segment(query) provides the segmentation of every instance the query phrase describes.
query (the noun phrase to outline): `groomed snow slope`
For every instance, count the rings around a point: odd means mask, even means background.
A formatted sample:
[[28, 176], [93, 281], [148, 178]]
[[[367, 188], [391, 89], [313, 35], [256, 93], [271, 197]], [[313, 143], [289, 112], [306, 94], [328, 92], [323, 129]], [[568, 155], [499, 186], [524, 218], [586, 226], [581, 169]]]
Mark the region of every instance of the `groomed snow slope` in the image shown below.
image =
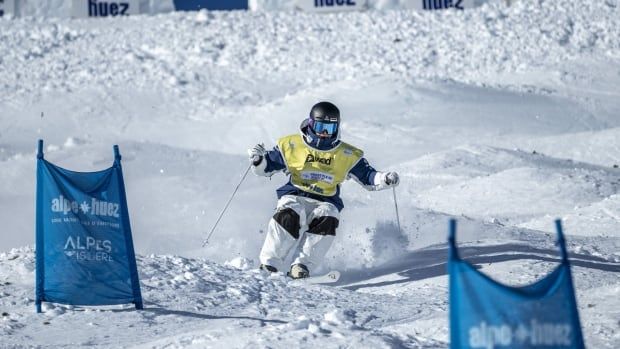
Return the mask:
[[[592, 2], [521, 1], [508, 8], [498, 2], [472, 11], [423, 13], [402, 11], [317, 15], [299, 13], [199, 12], [98, 20], [34, 19], [0, 19], [0, 217], [4, 228], [0, 242], [0, 299], [2, 332], [8, 346], [195, 347], [287, 347], [291, 346], [446, 347], [448, 338], [444, 240], [449, 217], [460, 217], [459, 239], [484, 271], [508, 283], [522, 284], [539, 278], [553, 266], [553, 218], [563, 218], [575, 264], [577, 292], [587, 344], [594, 348], [615, 348], [619, 345], [620, 182], [620, 92], [620, 2], [613, 0]], [[295, 132], [313, 102], [330, 99], [340, 107], [344, 117], [343, 137], [361, 148], [377, 169], [399, 171], [403, 180], [397, 191], [404, 233], [396, 229], [392, 192], [367, 192], [352, 182], [343, 185], [345, 204], [338, 236], [322, 269], [339, 268], [344, 281], [336, 288], [305, 286], [255, 272], [255, 263], [276, 199], [274, 190], [286, 180], [280, 174], [268, 180], [251, 176], [245, 181], [207, 248], [198, 248], [247, 166], [245, 149], [260, 141], [272, 147], [279, 136]], [[121, 145], [129, 205], [147, 312], [120, 310], [91, 311], [57, 306], [46, 310], [46, 318], [32, 314], [33, 266], [32, 248], [33, 242], [35, 148], [38, 137], [46, 141], [46, 159], [72, 170], [91, 171], [112, 165], [112, 144]], [[231, 260], [240, 269], [220, 264]]]

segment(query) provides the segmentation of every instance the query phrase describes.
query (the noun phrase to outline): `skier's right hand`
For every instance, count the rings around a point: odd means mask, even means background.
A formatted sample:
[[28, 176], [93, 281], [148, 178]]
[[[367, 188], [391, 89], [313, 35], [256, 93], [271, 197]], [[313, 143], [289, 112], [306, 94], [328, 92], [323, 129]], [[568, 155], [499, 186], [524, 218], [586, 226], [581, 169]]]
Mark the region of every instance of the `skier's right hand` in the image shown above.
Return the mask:
[[264, 144], [260, 143], [249, 149], [248, 150], [249, 159], [253, 166], [257, 166], [258, 165], [262, 162], [263, 158], [267, 152], [267, 151], [264, 146]]
[[398, 186], [399, 182], [400, 182], [398, 173], [394, 172], [386, 172], [385, 175], [384, 179], [385, 183], [388, 187], [394, 187]]

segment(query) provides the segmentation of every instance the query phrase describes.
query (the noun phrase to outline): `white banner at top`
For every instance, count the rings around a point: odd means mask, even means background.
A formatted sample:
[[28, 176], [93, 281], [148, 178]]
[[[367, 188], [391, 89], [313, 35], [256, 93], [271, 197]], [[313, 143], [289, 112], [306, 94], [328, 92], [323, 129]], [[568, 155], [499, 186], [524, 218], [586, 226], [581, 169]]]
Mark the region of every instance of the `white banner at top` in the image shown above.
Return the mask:
[[15, 0], [0, 0], [0, 17], [10, 14], [15, 14]]
[[140, 0], [119, 0], [115, 1], [97, 0], [72, 0], [72, 16], [77, 18], [119, 16], [135, 15], [140, 13]]
[[304, 11], [311, 12], [333, 12], [356, 11], [366, 9], [367, 0], [297, 0], [297, 7]]
[[474, 0], [408, 0], [406, 3], [408, 8], [418, 10], [436, 10], [449, 9], [451, 8], [459, 10], [462, 10], [475, 7]]

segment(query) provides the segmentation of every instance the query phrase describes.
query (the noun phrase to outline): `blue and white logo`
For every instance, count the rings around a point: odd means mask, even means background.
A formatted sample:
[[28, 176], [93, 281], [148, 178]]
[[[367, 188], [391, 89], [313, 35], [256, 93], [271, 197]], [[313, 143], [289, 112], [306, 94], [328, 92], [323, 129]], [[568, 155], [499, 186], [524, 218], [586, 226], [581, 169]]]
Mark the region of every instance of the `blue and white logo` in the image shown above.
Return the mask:
[[120, 218], [120, 205], [117, 203], [98, 200], [92, 197], [89, 201], [85, 200], [79, 202], [75, 200], [69, 200], [61, 195], [58, 197], [53, 199], [51, 203], [51, 212], [62, 213], [66, 215], [70, 213], [77, 214], [79, 213], [97, 216]]
[[365, 9], [366, 7], [367, 0], [297, 0], [297, 7], [305, 11], [310, 12], [332, 12], [353, 11], [357, 11]]
[[327, 183], [331, 183], [330, 184], [334, 182], [334, 176], [331, 175], [326, 173], [321, 172], [309, 171], [305, 171], [301, 173], [301, 177], [305, 180], [314, 181], [318, 181]]
[[488, 324], [482, 320], [478, 325], [470, 327], [468, 333], [468, 340], [470, 348], [480, 348], [485, 349], [507, 347], [517, 347], [521, 348], [528, 347], [569, 347], [572, 342], [572, 329], [570, 323], [563, 323], [543, 322], [536, 319], [532, 319], [527, 323], [520, 323], [514, 327], [506, 323], [495, 325]]
[[139, 0], [119, 0], [115, 1], [107, 0], [72, 0], [72, 15], [77, 18], [98, 17], [111, 17], [135, 15], [140, 13], [140, 7]]
[[112, 262], [112, 240], [106, 240], [96, 239], [90, 236], [85, 237], [77, 236], [68, 236], [68, 237], [64, 246], [64, 251], [65, 255], [71, 258], [74, 258], [79, 261]]

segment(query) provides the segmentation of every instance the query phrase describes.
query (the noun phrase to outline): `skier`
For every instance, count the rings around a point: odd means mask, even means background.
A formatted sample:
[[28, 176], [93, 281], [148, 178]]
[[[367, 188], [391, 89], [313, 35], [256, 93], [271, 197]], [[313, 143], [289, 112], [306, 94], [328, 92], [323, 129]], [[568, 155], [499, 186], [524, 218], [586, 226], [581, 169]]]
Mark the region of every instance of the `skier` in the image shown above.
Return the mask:
[[283, 171], [289, 175], [289, 182], [277, 189], [278, 201], [276, 211], [269, 222], [267, 234], [260, 255], [260, 269], [276, 273], [278, 267], [288, 255], [292, 247], [299, 241], [299, 247], [288, 274], [294, 279], [309, 277], [309, 267], [318, 265], [334, 240], [339, 221], [339, 213], [344, 207], [340, 194], [340, 184], [351, 177], [368, 190], [381, 190], [397, 186], [400, 178], [396, 172], [380, 172], [375, 170], [363, 156], [363, 151], [340, 140], [340, 113], [338, 108], [330, 102], [319, 102], [312, 107], [308, 118], [301, 123], [300, 134], [289, 135], [279, 139], [276, 146], [271, 150], [266, 150], [263, 144], [259, 144], [248, 150], [253, 173], [259, 176], [271, 177], [276, 172]]

